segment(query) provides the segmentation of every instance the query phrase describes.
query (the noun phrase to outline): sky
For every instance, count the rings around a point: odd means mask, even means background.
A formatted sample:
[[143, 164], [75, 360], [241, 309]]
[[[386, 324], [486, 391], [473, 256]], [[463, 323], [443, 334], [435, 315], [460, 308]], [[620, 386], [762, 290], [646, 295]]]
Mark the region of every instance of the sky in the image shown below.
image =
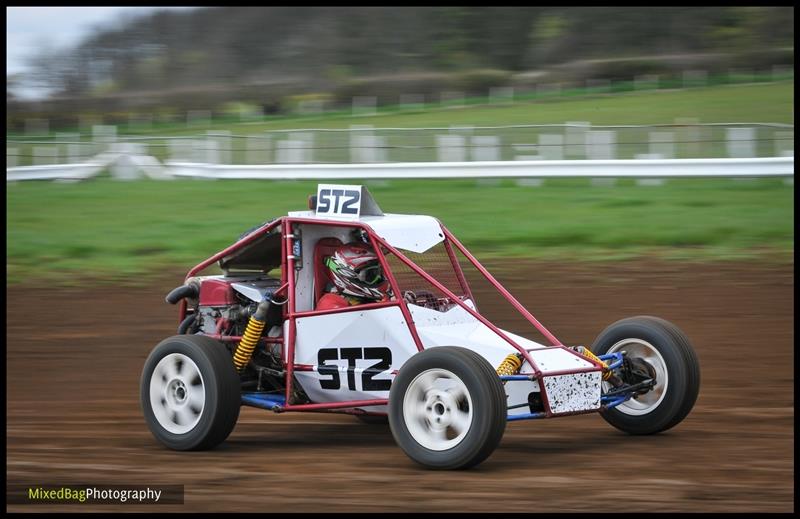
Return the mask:
[[[26, 71], [25, 63], [26, 57], [45, 45], [58, 49], [76, 45], [96, 27], [104, 27], [111, 26], [128, 17], [134, 17], [163, 9], [193, 9], [197, 7], [7, 7], [7, 75]], [[36, 91], [16, 92], [25, 97], [37, 97]]]

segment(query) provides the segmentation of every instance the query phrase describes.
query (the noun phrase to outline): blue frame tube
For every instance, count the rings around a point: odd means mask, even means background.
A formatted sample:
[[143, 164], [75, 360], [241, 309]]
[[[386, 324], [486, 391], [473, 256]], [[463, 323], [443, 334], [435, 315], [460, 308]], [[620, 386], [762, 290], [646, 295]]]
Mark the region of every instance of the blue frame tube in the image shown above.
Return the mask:
[[507, 421], [515, 421], [531, 419], [545, 418], [547, 413], [541, 412], [537, 413], [529, 413], [517, 415], [511, 415], [507, 416]]
[[269, 410], [274, 410], [279, 409], [285, 406], [286, 402], [285, 396], [281, 394], [248, 393], [247, 393], [242, 393], [242, 405], [246, 405]]
[[500, 380], [506, 382], [504, 381], [527, 380], [534, 380], [536, 376], [532, 374], [530, 375], [505, 375], [499, 376]]
[[615, 369], [621, 366], [623, 361], [623, 357], [621, 352], [615, 352], [598, 356], [599, 359], [605, 362], [613, 359], [612, 363], [608, 365], [608, 369], [611, 370]]
[[615, 407], [621, 404], [630, 399], [633, 394], [627, 394], [629, 395], [614, 397], [601, 397], [601, 404], [605, 406], [608, 409]]

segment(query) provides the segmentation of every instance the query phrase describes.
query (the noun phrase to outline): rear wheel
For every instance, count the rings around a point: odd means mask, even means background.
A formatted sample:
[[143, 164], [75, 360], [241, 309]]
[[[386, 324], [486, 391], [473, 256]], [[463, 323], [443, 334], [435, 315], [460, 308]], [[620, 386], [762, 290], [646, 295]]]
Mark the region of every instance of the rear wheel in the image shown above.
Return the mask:
[[177, 335], [164, 340], [155, 347], [145, 363], [140, 384], [140, 402], [147, 424], [153, 435], [164, 445], [175, 450], [201, 450], [213, 448], [226, 439], [236, 424], [241, 404], [240, 380], [228, 351], [222, 344], [207, 337], [195, 335]]
[[[700, 379], [699, 363], [694, 350], [683, 332], [674, 324], [659, 318], [648, 316], [639, 316], [621, 320], [609, 326], [597, 337], [591, 349], [597, 355], [625, 351], [626, 357], [641, 359], [651, 368], [656, 382], [651, 390], [601, 413], [610, 424], [623, 431], [639, 435], [653, 434], [670, 429], [682, 421], [692, 409], [699, 393]], [[610, 384], [604, 382], [604, 391], [610, 389]]]
[[394, 437], [400, 447], [413, 460], [430, 469], [459, 469], [475, 466], [487, 458], [499, 444], [505, 429], [507, 418], [506, 396], [501, 382], [495, 371], [483, 357], [471, 350], [459, 347], [435, 347], [416, 354], [402, 367], [392, 385], [389, 400], [389, 423]]

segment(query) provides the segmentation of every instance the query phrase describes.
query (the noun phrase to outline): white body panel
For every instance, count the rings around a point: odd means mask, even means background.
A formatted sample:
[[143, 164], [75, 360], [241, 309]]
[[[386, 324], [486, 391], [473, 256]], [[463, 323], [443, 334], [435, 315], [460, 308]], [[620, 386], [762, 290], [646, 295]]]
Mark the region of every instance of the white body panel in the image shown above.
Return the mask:
[[394, 247], [417, 253], [423, 253], [444, 240], [444, 234], [438, 221], [434, 218], [429, 216], [417, 215], [387, 214], [381, 218], [372, 216], [362, 217], [362, 221], [370, 226], [376, 234], [385, 240]]
[[265, 279], [249, 280], [236, 283], [231, 283], [231, 286], [234, 290], [255, 302], [261, 302], [268, 291], [277, 289], [280, 285], [280, 281], [276, 279], [267, 278]]
[[[356, 221], [370, 226], [375, 233], [394, 247], [418, 253], [422, 253], [444, 240], [444, 235], [438, 220], [430, 216], [420, 215], [386, 214], [382, 216], [362, 216], [356, 220], [342, 220], [343, 226]], [[326, 222], [338, 219], [330, 217], [322, 218], [312, 211], [297, 211], [287, 213], [292, 217], [315, 219]]]
[[[368, 358], [356, 360], [354, 370], [349, 370], [348, 360], [342, 358], [324, 361], [326, 366], [338, 366], [339, 389], [323, 388], [321, 380], [331, 380], [331, 375], [319, 374], [319, 353], [321, 349], [366, 348], [384, 347], [391, 349], [391, 366], [383, 372], [372, 377], [374, 381], [391, 380], [395, 377], [390, 373], [404, 364], [417, 350], [399, 306], [362, 311], [354, 311], [301, 318], [296, 319], [295, 363], [315, 366], [313, 371], [301, 371], [295, 372], [299, 382], [313, 402], [331, 402], [388, 398], [389, 391], [364, 391], [362, 375], [365, 369], [375, 364], [377, 360]], [[370, 407], [365, 409], [374, 412], [386, 412], [385, 408]], [[350, 387], [351, 380], [354, 387]]]
[[[461, 346], [474, 350], [483, 356], [493, 367], [497, 367], [508, 354], [517, 352], [515, 348], [459, 306], [455, 306], [446, 312], [442, 312], [413, 305], [408, 306], [416, 325], [419, 336], [425, 348], [440, 346]], [[543, 348], [546, 346], [504, 330], [503, 332], [525, 349]], [[473, 307], [471, 301], [465, 301], [468, 306]]]
[[[548, 373], [567, 370], [588, 369], [594, 366], [591, 362], [576, 355], [559, 348], [547, 348], [543, 349], [528, 351], [542, 373], [545, 377]], [[529, 365], [525, 363], [522, 368], [523, 373]]]
[[[366, 348], [388, 348], [391, 352], [391, 364], [378, 372], [374, 372], [371, 378], [376, 381], [390, 381], [394, 379], [393, 371], [398, 370], [417, 350], [402, 313], [398, 307], [364, 310], [297, 318], [295, 355], [296, 363], [314, 366], [314, 371], [295, 371], [299, 383], [313, 402], [330, 402], [387, 398], [390, 390], [369, 391], [364, 389], [364, 370], [375, 365], [380, 359], [372, 358]], [[484, 325], [458, 306], [443, 313], [409, 304], [419, 335], [425, 348], [444, 346], [462, 346], [478, 352], [493, 366], [498, 366], [506, 356], [516, 350]], [[554, 413], [558, 413], [599, 408], [600, 384], [600, 372], [586, 373], [545, 377], [545, 387]], [[547, 348], [531, 340], [506, 332], [514, 340], [530, 352], [543, 374], [570, 369], [592, 368], [591, 363], [559, 348]], [[505, 385], [509, 406], [527, 402], [529, 393], [541, 390], [537, 381], [509, 381]], [[338, 374], [338, 387], [324, 388], [322, 381], [332, 381], [332, 374], [319, 372], [320, 350], [336, 350], [333, 357], [323, 361], [324, 366], [336, 366]], [[351, 364], [341, 353], [342, 348], [355, 348], [365, 352]], [[509, 410], [510, 415], [530, 413], [527, 407]], [[386, 412], [386, 406], [363, 408], [372, 412]], [[525, 362], [522, 372], [532, 372], [530, 365]]]

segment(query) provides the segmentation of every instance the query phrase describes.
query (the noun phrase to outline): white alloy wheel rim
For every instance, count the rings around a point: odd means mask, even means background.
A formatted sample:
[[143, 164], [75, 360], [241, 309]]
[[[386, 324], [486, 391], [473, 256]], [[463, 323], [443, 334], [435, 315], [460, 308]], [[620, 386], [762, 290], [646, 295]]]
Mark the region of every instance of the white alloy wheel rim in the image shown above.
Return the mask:
[[186, 355], [178, 353], [172, 353], [161, 359], [156, 366], [151, 376], [150, 383], [150, 400], [151, 408], [159, 424], [170, 433], [177, 434], [184, 434], [190, 431], [197, 425], [203, 412], [205, 401], [205, 391], [203, 378], [195, 362]]
[[[642, 359], [652, 366], [656, 373], [656, 382], [652, 389], [646, 393], [630, 399], [614, 408], [627, 415], [638, 416], [648, 414], [660, 405], [666, 395], [669, 379], [665, 361], [662, 356], [654, 346], [645, 340], [634, 338], [628, 338], [618, 342], [609, 349], [607, 353], [612, 353], [625, 350], [627, 357], [634, 357]], [[611, 389], [611, 384], [604, 382], [604, 391]]]
[[442, 369], [429, 369], [416, 376], [409, 385], [403, 398], [403, 418], [408, 431], [417, 443], [430, 450], [443, 451], [457, 446], [466, 436], [472, 423], [473, 407], [469, 392], [463, 381], [452, 372]]

